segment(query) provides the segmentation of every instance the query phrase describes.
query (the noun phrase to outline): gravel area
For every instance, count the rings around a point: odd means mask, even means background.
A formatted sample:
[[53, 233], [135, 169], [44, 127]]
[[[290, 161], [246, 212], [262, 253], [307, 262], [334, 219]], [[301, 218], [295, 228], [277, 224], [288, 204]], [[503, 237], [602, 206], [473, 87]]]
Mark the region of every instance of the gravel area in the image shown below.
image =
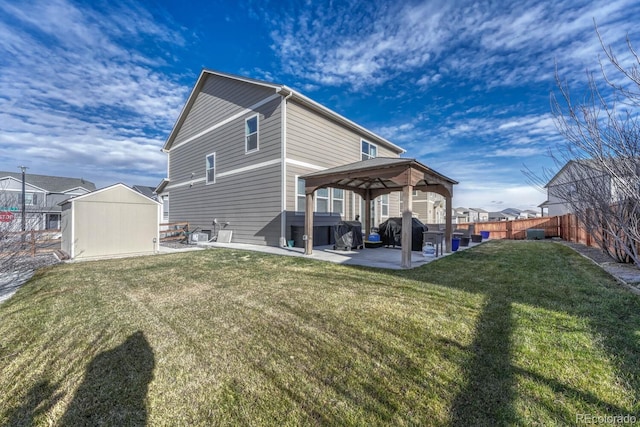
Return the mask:
[[40, 254], [33, 257], [28, 256], [24, 257], [20, 257], [12, 261], [7, 270], [0, 271], [0, 303], [10, 298], [17, 291], [19, 287], [31, 278], [37, 269], [59, 263], [59, 259], [51, 253], [46, 254]]
[[583, 256], [589, 259], [593, 262], [598, 265], [614, 277], [624, 286], [633, 292], [640, 295], [640, 269], [636, 265], [619, 263], [599, 248], [592, 247], [577, 243], [562, 241], [557, 242], [570, 247]]

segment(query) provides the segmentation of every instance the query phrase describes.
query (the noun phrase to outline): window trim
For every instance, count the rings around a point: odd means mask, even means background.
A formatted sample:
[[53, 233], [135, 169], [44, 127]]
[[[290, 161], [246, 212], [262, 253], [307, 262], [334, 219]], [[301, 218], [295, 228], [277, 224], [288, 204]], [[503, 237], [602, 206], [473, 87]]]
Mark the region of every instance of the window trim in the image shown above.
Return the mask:
[[[384, 194], [380, 196], [380, 217], [383, 218], [389, 218], [389, 194]], [[387, 212], [385, 216], [384, 211], [384, 207], [386, 206], [386, 207]], [[386, 197], [386, 204], [384, 201], [384, 197]]]
[[[364, 139], [361, 139], [360, 142], [361, 156], [361, 160], [366, 160], [378, 157], [378, 145], [368, 141]], [[367, 159], [364, 158], [365, 153], [362, 151], [362, 147], [363, 143], [367, 143], [369, 146], [369, 153], [365, 154], [367, 155]], [[374, 147], [375, 147], [376, 154], [375, 156], [371, 156], [370, 154], [372, 145]]]
[[[206, 185], [215, 184], [216, 182], [216, 151], [205, 156], [205, 183]], [[213, 156], [213, 167], [209, 168], [208, 162], [208, 158], [210, 157]], [[209, 182], [209, 170], [210, 170], [213, 169], [213, 180]]]
[[[318, 215], [331, 215], [331, 194], [330, 187], [323, 187], [315, 190], [314, 199], [314, 213]], [[321, 212], [318, 211], [318, 199], [327, 200], [327, 211]], [[327, 189], [327, 197], [319, 196], [318, 191], [321, 190]]]
[[[294, 211], [296, 215], [304, 215], [304, 214], [306, 210], [306, 194], [300, 195], [298, 191], [298, 185], [300, 178], [301, 180], [300, 175], [295, 175], [294, 181], [295, 189], [295, 211]], [[302, 207], [302, 209], [301, 210], [299, 204], [299, 200], [300, 196], [305, 198], [305, 202]]]
[[[339, 214], [340, 216], [344, 216], [345, 212], [345, 195], [346, 191], [344, 189], [338, 188], [330, 187], [331, 191], [330, 192], [330, 213], [335, 214]], [[342, 210], [340, 211], [336, 211], [335, 208], [335, 204], [334, 204], [336, 200], [342, 202]], [[335, 195], [335, 190], [339, 190], [342, 191], [342, 198], [336, 198]]]
[[[259, 151], [259, 139], [260, 131], [259, 133], [260, 128], [259, 123], [260, 122], [259, 118], [259, 114], [255, 114], [245, 119], [245, 134], [244, 138], [245, 142], [245, 154], [247, 154]], [[248, 131], [248, 121], [256, 118], [256, 129], [255, 133], [256, 137], [256, 148], [249, 150], [248, 147], [248, 140], [249, 136], [253, 135], [253, 133], [249, 134]]]
[[[168, 194], [164, 194], [159, 196], [162, 206], [162, 210], [161, 217], [162, 215], [162, 220], [168, 222], [170, 217], [170, 211], [169, 213], [170, 205], [170, 195]], [[165, 211], [166, 213], [166, 218], [165, 215]], [[166, 201], [165, 203], [165, 199], [166, 197]]]

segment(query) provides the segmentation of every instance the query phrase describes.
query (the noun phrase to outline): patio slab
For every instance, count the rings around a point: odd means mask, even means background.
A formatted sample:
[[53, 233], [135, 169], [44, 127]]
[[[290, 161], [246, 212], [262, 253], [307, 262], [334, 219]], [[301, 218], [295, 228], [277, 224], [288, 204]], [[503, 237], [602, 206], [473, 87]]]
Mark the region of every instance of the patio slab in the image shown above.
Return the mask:
[[[279, 247], [255, 245], [238, 243], [223, 243], [211, 242], [199, 244], [199, 246], [206, 246], [216, 248], [225, 248], [255, 251], [286, 256], [300, 256], [339, 264], [350, 265], [355, 265], [379, 268], [392, 269], [401, 269], [401, 251], [400, 247], [392, 248], [383, 247], [377, 248], [367, 248], [360, 250], [334, 250], [332, 246], [326, 246], [314, 247], [312, 255], [304, 255], [304, 248], [299, 248]], [[424, 257], [421, 252], [412, 252], [412, 268], [413, 268], [438, 260], [453, 253], [446, 253], [438, 257]], [[459, 251], [465, 250], [481, 243], [470, 244], [468, 247], [460, 247]]]

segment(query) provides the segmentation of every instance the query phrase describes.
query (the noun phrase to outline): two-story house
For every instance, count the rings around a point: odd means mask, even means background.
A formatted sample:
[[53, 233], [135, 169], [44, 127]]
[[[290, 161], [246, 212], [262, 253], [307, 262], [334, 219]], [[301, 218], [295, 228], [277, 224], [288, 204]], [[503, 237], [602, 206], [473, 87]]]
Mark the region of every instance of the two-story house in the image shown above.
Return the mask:
[[571, 160], [564, 165], [549, 181], [545, 186], [547, 193], [547, 200], [538, 206], [548, 209], [548, 216], [562, 215], [573, 212], [573, 206], [582, 202], [589, 204], [600, 199], [600, 195], [604, 195], [606, 199], [613, 201], [616, 197], [616, 186], [613, 178], [594, 161], [586, 160]]
[[[400, 147], [294, 90], [286, 86], [205, 69], [201, 73], [163, 148], [168, 157], [167, 176], [156, 189], [168, 222], [186, 221], [213, 236], [222, 225], [233, 232], [233, 242], [267, 245], [285, 245], [287, 241], [301, 239], [304, 227], [305, 199], [305, 182], [302, 176], [346, 164], [377, 157], [397, 158], [405, 151]], [[331, 235], [330, 226], [343, 219], [365, 218], [363, 198], [344, 188], [319, 188], [314, 196], [314, 245], [330, 244]], [[395, 192], [377, 197], [371, 204], [372, 225], [376, 226], [390, 216], [400, 216], [400, 192]]]
[[[88, 193], [96, 189], [95, 184], [80, 178], [74, 178], [32, 174], [26, 173], [25, 178], [25, 222], [29, 230], [56, 229], [60, 228], [61, 208], [58, 204], [70, 198]], [[21, 229], [22, 193], [22, 172], [14, 172], [0, 171], [0, 212], [7, 212], [11, 214], [8, 218], [14, 218], [9, 225], [11, 229], [17, 231]]]

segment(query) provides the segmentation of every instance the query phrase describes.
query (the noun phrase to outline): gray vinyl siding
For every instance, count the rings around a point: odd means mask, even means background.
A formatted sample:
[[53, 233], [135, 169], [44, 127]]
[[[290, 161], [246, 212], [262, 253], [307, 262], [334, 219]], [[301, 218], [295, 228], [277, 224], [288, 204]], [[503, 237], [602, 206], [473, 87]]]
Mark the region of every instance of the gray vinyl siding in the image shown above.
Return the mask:
[[170, 222], [188, 221], [191, 227], [199, 227], [203, 230], [213, 230], [212, 222], [215, 218], [220, 223], [230, 222], [226, 229], [233, 231], [232, 242], [268, 245], [278, 245], [280, 234], [280, 164], [262, 168], [226, 177], [218, 178], [215, 184], [206, 185], [202, 182], [189, 186], [171, 189], [170, 210]]
[[[361, 160], [361, 140], [364, 139], [377, 145], [379, 157], [399, 157], [399, 153], [376, 141], [331, 120], [299, 104], [289, 101], [287, 105], [287, 158], [324, 168], [329, 168]], [[288, 164], [287, 169], [287, 226], [288, 234], [291, 225], [303, 225], [304, 215], [295, 214], [296, 185], [295, 176], [307, 174], [319, 170]], [[353, 193], [345, 191], [345, 214], [343, 219], [353, 220], [359, 212], [358, 201], [353, 211]], [[399, 216], [399, 193], [390, 193], [389, 198], [389, 216]], [[336, 223], [341, 219], [337, 216], [317, 215], [314, 216], [314, 225], [330, 225]]]
[[[281, 120], [280, 97], [232, 121], [181, 146], [171, 149], [169, 153], [169, 184], [165, 192], [170, 194], [169, 222], [188, 221], [192, 228], [199, 227], [203, 230], [213, 230], [212, 223], [215, 218], [221, 223], [229, 222], [227, 229], [233, 231], [232, 242], [268, 245], [278, 245], [281, 228], [280, 220], [281, 204]], [[245, 153], [245, 119], [259, 114], [259, 150], [251, 153]], [[243, 102], [243, 107], [265, 98], [274, 92], [265, 94], [263, 88], [241, 82], [240, 87], [254, 88], [259, 96], [246, 90], [242, 92], [249, 101]], [[205, 184], [206, 173], [205, 158], [212, 153], [216, 153], [215, 166], [216, 181], [212, 184]], [[215, 100], [216, 108], [226, 111], [227, 115], [213, 114], [217, 121], [209, 120], [207, 128], [237, 113], [234, 107], [220, 104], [219, 98], [209, 97]], [[201, 122], [203, 120], [191, 120], [192, 109], [180, 132], [188, 136], [198, 132], [184, 128]], [[238, 171], [242, 168], [254, 168], [246, 171]], [[266, 162], [273, 162], [267, 165], [259, 165]], [[232, 171], [228, 176], [220, 175]], [[194, 180], [193, 185], [187, 185]]]
[[173, 143], [175, 145], [195, 135], [213, 125], [244, 110], [275, 93], [274, 89], [260, 86], [215, 75], [208, 75], [190, 110]]

